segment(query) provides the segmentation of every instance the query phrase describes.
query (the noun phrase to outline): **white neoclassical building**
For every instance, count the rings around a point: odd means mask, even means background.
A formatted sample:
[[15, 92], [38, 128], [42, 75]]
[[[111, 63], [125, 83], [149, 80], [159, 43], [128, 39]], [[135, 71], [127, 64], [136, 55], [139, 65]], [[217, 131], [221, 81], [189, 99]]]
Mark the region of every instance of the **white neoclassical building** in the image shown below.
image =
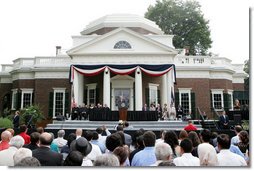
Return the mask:
[[113, 110], [117, 110], [119, 98], [124, 97], [128, 103], [128, 110], [133, 111], [141, 111], [144, 104], [148, 105], [152, 103], [169, 104], [174, 101], [175, 105], [181, 104], [185, 111], [195, 113], [197, 107], [209, 114], [212, 107], [220, 112], [223, 108], [229, 110], [233, 109], [233, 102], [234, 98], [238, 98], [241, 102], [248, 103], [248, 98], [244, 89], [244, 80], [247, 75], [243, 70], [243, 64], [232, 64], [230, 59], [225, 57], [211, 56], [186, 56], [184, 50], [175, 49], [173, 45], [173, 35], [167, 35], [153, 22], [140, 16], [129, 14], [114, 14], [102, 17], [90, 23], [81, 31], [79, 35], [72, 36], [73, 42], [73, 46], [67, 49], [62, 49], [58, 46], [56, 56], [38, 56], [30, 58], [19, 58], [13, 61], [13, 64], [2, 64], [2, 70], [0, 73], [0, 110], [2, 111], [6, 108], [10, 108], [13, 110], [19, 109], [32, 104], [39, 104], [43, 109], [45, 116], [54, 117], [56, 113], [65, 113], [69, 112], [72, 104], [80, 105], [84, 104], [107, 104]]

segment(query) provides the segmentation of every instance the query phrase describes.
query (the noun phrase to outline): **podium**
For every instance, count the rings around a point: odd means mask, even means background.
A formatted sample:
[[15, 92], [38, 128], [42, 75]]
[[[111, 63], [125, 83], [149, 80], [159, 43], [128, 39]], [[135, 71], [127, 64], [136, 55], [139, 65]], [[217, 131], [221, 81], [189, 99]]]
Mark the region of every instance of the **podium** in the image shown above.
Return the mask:
[[127, 108], [125, 107], [121, 107], [123, 108], [119, 108], [119, 120], [121, 120], [126, 121], [127, 119]]

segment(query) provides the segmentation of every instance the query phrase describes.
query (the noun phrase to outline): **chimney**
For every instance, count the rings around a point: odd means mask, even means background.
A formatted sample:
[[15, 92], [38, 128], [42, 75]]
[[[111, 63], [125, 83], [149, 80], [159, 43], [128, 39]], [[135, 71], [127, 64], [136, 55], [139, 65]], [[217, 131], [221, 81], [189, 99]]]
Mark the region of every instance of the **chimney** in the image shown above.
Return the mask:
[[56, 46], [56, 57], [59, 53], [60, 55], [61, 50], [61, 46]]

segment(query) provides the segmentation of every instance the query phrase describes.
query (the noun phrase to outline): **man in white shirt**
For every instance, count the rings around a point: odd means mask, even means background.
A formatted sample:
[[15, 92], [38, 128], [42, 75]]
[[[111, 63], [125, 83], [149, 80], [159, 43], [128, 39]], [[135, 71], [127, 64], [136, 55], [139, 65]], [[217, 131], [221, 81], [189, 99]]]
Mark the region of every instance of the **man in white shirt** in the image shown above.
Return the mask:
[[65, 131], [63, 130], [59, 130], [57, 134], [58, 134], [58, 137], [57, 138], [53, 140], [53, 144], [54, 142], [58, 147], [60, 152], [61, 150], [61, 148], [67, 144], [67, 140], [64, 139]]
[[242, 130], [242, 127], [240, 125], [236, 125], [234, 129], [236, 134], [237, 135], [231, 138], [231, 144], [236, 145], [240, 142], [239, 135], [239, 134]]
[[200, 166], [200, 162], [199, 158], [195, 157], [191, 154], [193, 146], [191, 140], [190, 141], [187, 137], [186, 139], [182, 140], [180, 144], [181, 150], [181, 157], [178, 157], [173, 160], [173, 163], [177, 166]]
[[[105, 128], [107, 127], [103, 125], [102, 127], [98, 127], [96, 130], [96, 132], [97, 132], [99, 137], [98, 141], [103, 144], [105, 145], [106, 140], [107, 136], [111, 135], [111, 134], [107, 128]], [[106, 132], [106, 136], [103, 136], [102, 134], [104, 130]]]
[[230, 146], [231, 145], [229, 136], [225, 134], [222, 134], [217, 137], [218, 147], [219, 151], [221, 151], [217, 154], [219, 165], [220, 166], [247, 166], [247, 164], [243, 157], [234, 153], [233, 153], [229, 150]]

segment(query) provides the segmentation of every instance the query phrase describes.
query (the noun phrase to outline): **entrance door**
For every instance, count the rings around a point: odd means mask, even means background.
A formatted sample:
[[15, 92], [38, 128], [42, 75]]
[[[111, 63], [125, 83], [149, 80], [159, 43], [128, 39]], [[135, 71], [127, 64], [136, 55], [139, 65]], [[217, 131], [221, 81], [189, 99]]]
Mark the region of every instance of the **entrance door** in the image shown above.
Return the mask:
[[120, 107], [117, 105], [122, 105], [120, 104], [125, 105], [121, 107], [124, 107], [129, 108], [130, 106], [130, 89], [124, 88], [116, 88], [115, 90], [114, 88], [115, 104], [114, 108], [117, 109]]

